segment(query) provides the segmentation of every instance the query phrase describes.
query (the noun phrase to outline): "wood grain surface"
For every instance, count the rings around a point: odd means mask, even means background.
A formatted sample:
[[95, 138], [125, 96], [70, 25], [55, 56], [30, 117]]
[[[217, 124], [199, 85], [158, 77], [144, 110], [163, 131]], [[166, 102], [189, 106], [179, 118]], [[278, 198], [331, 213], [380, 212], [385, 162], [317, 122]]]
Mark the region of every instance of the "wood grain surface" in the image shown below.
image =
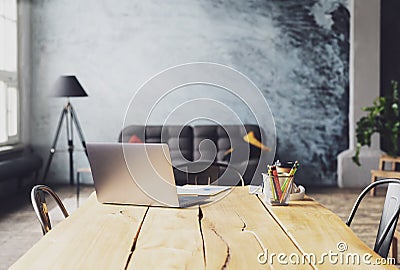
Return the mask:
[[[323, 264], [319, 264], [307, 256], [305, 262], [292, 263], [297, 258], [301, 260], [306, 254], [313, 253], [319, 258], [324, 253], [331, 251], [343, 254], [353, 253], [358, 254], [371, 253], [371, 261], [380, 258], [358, 238], [335, 214], [311, 199], [295, 202], [290, 202], [289, 206], [274, 206], [264, 205], [263, 200], [254, 195], [249, 195], [247, 187], [236, 187], [224, 198], [213, 203], [182, 209], [171, 208], [100, 204], [93, 193], [84, 205], [55, 227], [13, 265], [10, 269], [345, 269], [366, 269], [366, 265], [361, 261], [361, 265], [332, 264], [328, 260]], [[371, 266], [367, 269], [397, 269], [393, 266]], [[346, 243], [348, 249], [342, 252], [337, 249], [340, 242]]]
[[132, 246], [136, 238], [138, 230], [141, 224], [148, 207], [125, 206], [119, 205], [102, 205], [97, 200], [95, 194], [92, 194], [85, 204], [77, 210], [64, 221], [56, 226], [48, 233], [11, 267], [11, 269], [124, 269], [127, 262], [130, 257]]
[[[236, 188], [227, 196], [218, 202], [201, 207], [203, 217], [201, 221], [204, 239], [206, 263], [207, 269], [224, 269], [224, 267], [231, 269], [288, 269], [288, 265], [283, 265], [278, 263], [276, 257], [272, 262], [267, 260], [265, 264], [259, 262], [259, 257], [260, 253], [264, 253], [266, 247], [269, 255], [283, 253], [301, 255], [295, 246], [279, 226], [271, 217], [263, 206], [254, 195], [250, 196], [247, 188]], [[307, 264], [303, 265], [291, 265], [289, 269], [313, 269]], [[261, 257], [261, 262], [265, 261], [265, 257]]]
[[[289, 202], [289, 206], [272, 206], [265, 204], [267, 209], [280, 225], [293, 242], [303, 254], [314, 254], [316, 259], [309, 257], [312, 262], [316, 261], [315, 264], [318, 269], [398, 269], [392, 265], [378, 265], [382, 258], [374, 252], [352, 232], [350, 228], [336, 215], [311, 198], [304, 199], [306, 200]], [[324, 258], [324, 264], [318, 263], [326, 252], [327, 254]], [[366, 257], [365, 263], [363, 258], [364, 254]]]

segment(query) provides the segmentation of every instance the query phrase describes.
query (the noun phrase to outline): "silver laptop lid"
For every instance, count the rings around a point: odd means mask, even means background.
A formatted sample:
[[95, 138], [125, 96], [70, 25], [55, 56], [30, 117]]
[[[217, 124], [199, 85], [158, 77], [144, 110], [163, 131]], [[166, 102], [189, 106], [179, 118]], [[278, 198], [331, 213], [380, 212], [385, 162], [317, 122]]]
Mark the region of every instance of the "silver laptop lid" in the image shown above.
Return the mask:
[[94, 182], [98, 200], [103, 203], [110, 203], [163, 206], [179, 207], [177, 192], [174, 178], [168, 146], [165, 144], [146, 144], [114, 143], [87, 143], [87, 149]]

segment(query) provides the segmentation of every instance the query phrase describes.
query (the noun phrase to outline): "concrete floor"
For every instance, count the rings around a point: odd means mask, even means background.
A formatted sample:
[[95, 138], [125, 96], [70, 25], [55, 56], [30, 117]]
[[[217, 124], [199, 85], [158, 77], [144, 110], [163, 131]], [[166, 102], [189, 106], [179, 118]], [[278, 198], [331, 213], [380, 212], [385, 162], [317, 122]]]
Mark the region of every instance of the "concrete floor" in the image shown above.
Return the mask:
[[[30, 202], [30, 190], [26, 189], [20, 191], [10, 199], [2, 200], [0, 207], [0, 263], [0, 269], [6, 269], [11, 265], [40, 239], [42, 235], [41, 229]], [[384, 190], [380, 190], [377, 197], [373, 197], [367, 196], [360, 208], [355, 218], [351, 227], [356, 233], [368, 246], [373, 247], [382, 207], [384, 199]], [[356, 198], [360, 191], [359, 189], [348, 189], [344, 190], [336, 188], [313, 188], [307, 190], [306, 193], [327, 207], [339, 216], [345, 221]], [[76, 208], [75, 186], [59, 186], [53, 188], [64, 202], [68, 211], [72, 213]], [[82, 188], [81, 193], [81, 204], [87, 198], [94, 189], [90, 185]], [[53, 210], [50, 213], [53, 218], [53, 223], [55, 224], [63, 219], [60, 212]], [[48, 208], [51, 209], [53, 205]]]
[[[30, 200], [30, 189], [23, 189], [9, 198], [1, 200], [0, 209], [0, 269], [7, 269], [39, 240], [42, 238], [42, 231], [38, 220], [32, 207]], [[69, 213], [72, 213], [77, 207], [75, 186], [59, 186], [52, 187], [63, 201]], [[54, 207], [56, 205], [49, 199], [49, 209], [55, 208], [49, 212], [52, 222], [53, 226], [64, 219], [60, 210]], [[94, 190], [93, 186], [84, 186], [81, 190], [80, 203], [82, 203]]]

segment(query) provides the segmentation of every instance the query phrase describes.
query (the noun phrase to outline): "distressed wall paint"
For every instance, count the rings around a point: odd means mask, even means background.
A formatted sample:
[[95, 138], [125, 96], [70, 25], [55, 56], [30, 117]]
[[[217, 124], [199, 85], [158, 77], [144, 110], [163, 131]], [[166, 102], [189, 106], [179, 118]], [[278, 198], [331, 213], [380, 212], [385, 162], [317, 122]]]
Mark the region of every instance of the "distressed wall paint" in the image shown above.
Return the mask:
[[[65, 100], [49, 97], [53, 83], [60, 74], [75, 73], [89, 94], [89, 98], [72, 99], [87, 141], [115, 141], [122, 126], [124, 114], [132, 94], [150, 77], [166, 68], [179, 64], [196, 61], [208, 61], [228, 65], [247, 75], [261, 90], [269, 102], [276, 122], [278, 142], [278, 158], [283, 159], [298, 159], [302, 165], [298, 178], [299, 182], [317, 184], [336, 184], [336, 155], [348, 146], [348, 47], [349, 17], [346, 1], [323, 0], [289, 1], [272, 0], [264, 1], [188, 1], [184, 0], [164, 1], [120, 1], [102, 0], [69, 1], [65, 0], [32, 1], [32, 143], [46, 160], [54, 134], [59, 115]], [[61, 152], [55, 155], [50, 173], [51, 181], [68, 181], [67, 153]], [[87, 166], [87, 161], [82, 152], [75, 151], [76, 166]], [[65, 133], [59, 139], [59, 148], [65, 148]]]
[[[301, 179], [306, 182], [325, 184], [336, 183], [336, 155], [348, 147], [348, 108], [349, 86], [348, 76], [349, 42], [349, 12], [344, 3], [340, 3], [336, 1], [275, 1], [275, 7], [277, 11], [274, 16], [284, 35], [277, 45], [292, 56], [290, 73], [271, 89], [284, 89], [284, 104], [278, 106], [285, 108], [282, 115], [277, 108], [272, 110], [277, 112], [276, 116], [278, 139], [280, 140], [278, 154], [284, 159], [301, 159], [303, 170], [299, 171]], [[288, 125], [286, 120], [290, 119]]]

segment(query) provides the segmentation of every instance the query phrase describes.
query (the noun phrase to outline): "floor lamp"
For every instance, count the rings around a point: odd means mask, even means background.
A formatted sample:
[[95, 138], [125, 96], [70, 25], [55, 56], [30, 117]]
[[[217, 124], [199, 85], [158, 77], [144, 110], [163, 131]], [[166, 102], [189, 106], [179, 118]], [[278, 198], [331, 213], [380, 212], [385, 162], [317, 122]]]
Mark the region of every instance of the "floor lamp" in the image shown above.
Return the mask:
[[60, 76], [56, 82], [55, 87], [54, 97], [67, 97], [67, 103], [63, 109], [60, 116], [55, 136], [50, 152], [45, 169], [43, 179], [44, 183], [46, 181], [47, 175], [54, 155], [56, 151], [56, 147], [57, 143], [61, 130], [62, 125], [65, 118], [66, 122], [67, 139], [69, 158], [70, 184], [73, 185], [74, 181], [73, 154], [74, 148], [73, 137], [73, 126], [75, 126], [84, 149], [87, 156], [86, 143], [77, 116], [73, 107], [70, 101], [70, 97], [87, 97], [87, 94], [75, 76]]

